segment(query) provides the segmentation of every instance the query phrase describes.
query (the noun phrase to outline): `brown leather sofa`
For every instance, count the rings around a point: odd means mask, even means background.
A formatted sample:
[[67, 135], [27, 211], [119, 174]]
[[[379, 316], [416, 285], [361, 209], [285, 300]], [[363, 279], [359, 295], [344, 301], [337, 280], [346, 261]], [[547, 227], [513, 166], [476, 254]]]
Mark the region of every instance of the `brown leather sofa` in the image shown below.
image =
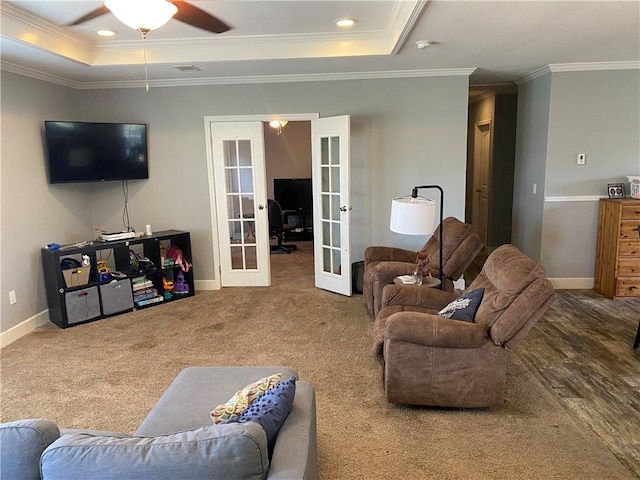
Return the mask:
[[381, 369], [382, 383], [388, 402], [393, 403], [453, 407], [488, 407], [502, 404], [504, 400], [508, 351], [513, 349], [529, 331], [553, 302], [555, 294], [542, 266], [522, 253], [514, 245], [503, 245], [489, 255], [481, 272], [464, 292], [468, 292], [484, 287], [484, 294], [473, 323], [445, 318], [436, 314], [457, 296], [452, 293], [430, 288], [391, 285], [384, 288], [382, 309], [376, 319], [374, 327], [374, 354]]
[[[380, 246], [368, 247], [365, 251], [363, 282], [363, 293], [367, 309], [370, 315], [375, 318], [381, 308], [382, 302], [382, 290], [387, 285], [393, 284], [393, 279], [398, 276], [410, 274], [414, 271], [417, 255], [431, 255], [431, 260], [427, 267], [431, 269], [431, 276], [439, 277], [439, 233], [440, 225], [419, 252], [399, 248]], [[453, 217], [448, 217], [443, 220], [443, 271], [445, 290], [453, 292], [453, 281], [458, 280], [473, 261], [483, 247], [480, 238], [471, 225], [464, 223]]]

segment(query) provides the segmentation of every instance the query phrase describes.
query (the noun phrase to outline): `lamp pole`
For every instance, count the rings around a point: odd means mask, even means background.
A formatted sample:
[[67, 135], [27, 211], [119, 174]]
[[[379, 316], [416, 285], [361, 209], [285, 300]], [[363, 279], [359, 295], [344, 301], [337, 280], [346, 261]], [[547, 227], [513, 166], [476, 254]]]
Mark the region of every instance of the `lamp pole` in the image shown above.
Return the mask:
[[442, 188], [438, 185], [424, 185], [413, 187], [411, 198], [417, 198], [419, 189], [435, 189], [439, 190], [440, 194], [440, 206], [439, 211], [440, 215], [439, 232], [439, 275], [441, 284], [439, 289], [444, 290], [443, 260], [443, 215], [444, 193]]

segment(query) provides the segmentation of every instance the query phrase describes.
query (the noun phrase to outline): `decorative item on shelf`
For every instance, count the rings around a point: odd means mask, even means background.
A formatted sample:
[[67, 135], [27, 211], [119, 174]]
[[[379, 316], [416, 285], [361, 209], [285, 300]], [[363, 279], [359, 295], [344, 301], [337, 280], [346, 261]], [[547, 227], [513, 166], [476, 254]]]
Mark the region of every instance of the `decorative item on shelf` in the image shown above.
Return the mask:
[[148, 258], [138, 254], [130, 249], [129, 252], [130, 269], [132, 273], [149, 272], [155, 270], [155, 264], [150, 260]]
[[163, 260], [163, 267], [166, 268], [170, 268], [174, 267], [175, 263], [174, 259], [172, 258], [165, 257]]
[[84, 265], [84, 255], [83, 257], [83, 262], [80, 262], [76, 259], [71, 257], [62, 259], [60, 264], [65, 282], [67, 288], [79, 286], [87, 284], [89, 280], [89, 276], [90, 268]]
[[106, 260], [97, 260], [97, 272], [98, 280], [99, 282], [103, 282], [111, 280], [112, 277], [109, 269], [106, 264]]
[[640, 176], [627, 176], [629, 183], [630, 188], [629, 193], [630, 191], [630, 197], [636, 199], [640, 199]]
[[163, 282], [163, 286], [164, 294], [163, 292], [164, 299], [171, 299], [172, 295], [171, 291], [174, 287], [174, 282], [164, 275], [162, 281]]
[[183, 273], [180, 270], [176, 276], [172, 292], [176, 294], [189, 294], [189, 285], [185, 282]]
[[422, 258], [419, 251], [416, 257], [416, 265], [413, 273], [412, 274], [414, 280], [414, 284], [418, 285], [422, 285], [424, 278], [431, 278], [431, 270], [428, 266], [431, 260], [431, 256], [429, 253], [426, 257]]
[[434, 226], [436, 202], [427, 198], [422, 197], [418, 197], [418, 189], [437, 189], [440, 193], [439, 223], [440, 227], [439, 232], [439, 272], [440, 288], [444, 291], [444, 286], [443, 275], [441, 267], [443, 263], [443, 254], [442, 250], [443, 240], [443, 213], [444, 193], [442, 188], [437, 185], [414, 186], [410, 197], [404, 197], [393, 199], [391, 211], [390, 226], [391, 231], [402, 234], [411, 235], [425, 235], [432, 234], [434, 230]]
[[167, 257], [173, 259], [175, 264], [180, 267], [183, 272], [189, 272], [189, 264], [184, 257], [181, 249], [174, 245], [169, 248], [167, 252]]
[[611, 183], [607, 185], [608, 197], [614, 199], [625, 199], [625, 185], [622, 183]]

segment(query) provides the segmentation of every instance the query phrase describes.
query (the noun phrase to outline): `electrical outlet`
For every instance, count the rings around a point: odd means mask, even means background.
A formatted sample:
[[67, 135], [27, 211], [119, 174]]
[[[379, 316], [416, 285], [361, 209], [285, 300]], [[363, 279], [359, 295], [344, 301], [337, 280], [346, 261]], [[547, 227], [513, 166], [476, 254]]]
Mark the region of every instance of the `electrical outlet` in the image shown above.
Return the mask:
[[11, 290], [10, 292], [9, 290], [9, 299], [10, 305], [16, 304], [17, 302], [16, 294], [15, 290]]
[[579, 153], [581, 154], [577, 154], [577, 161], [576, 159], [577, 165], [584, 165], [586, 162], [586, 154], [584, 153]]

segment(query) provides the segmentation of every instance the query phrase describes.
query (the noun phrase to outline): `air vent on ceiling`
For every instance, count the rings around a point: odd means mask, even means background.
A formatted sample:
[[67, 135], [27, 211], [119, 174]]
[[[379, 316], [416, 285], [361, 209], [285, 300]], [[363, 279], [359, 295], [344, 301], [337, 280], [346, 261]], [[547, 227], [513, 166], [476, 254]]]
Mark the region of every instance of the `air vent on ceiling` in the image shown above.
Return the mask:
[[202, 71], [201, 69], [194, 65], [177, 65], [172, 67], [174, 68], [181, 71], [185, 73], [196, 72]]

